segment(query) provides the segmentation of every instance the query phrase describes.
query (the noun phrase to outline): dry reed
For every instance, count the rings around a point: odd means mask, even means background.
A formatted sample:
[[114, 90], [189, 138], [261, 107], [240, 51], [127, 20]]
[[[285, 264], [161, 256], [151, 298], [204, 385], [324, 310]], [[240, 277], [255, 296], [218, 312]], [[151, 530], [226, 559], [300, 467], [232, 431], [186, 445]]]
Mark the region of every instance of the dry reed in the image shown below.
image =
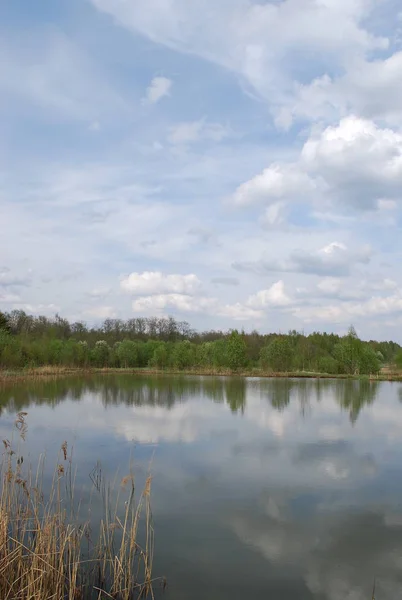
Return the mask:
[[[102, 515], [95, 524], [88, 521], [81, 524], [78, 517], [80, 506], [74, 497], [75, 477], [66, 441], [62, 444], [50, 489], [45, 497], [43, 489], [44, 461], [42, 456], [36, 471], [24, 464], [23, 456], [13, 450], [13, 444], [3, 439], [4, 451], [1, 467], [0, 528], [0, 600], [134, 600], [154, 597], [152, 586], [153, 530], [150, 503], [151, 477], [147, 479], [145, 487], [137, 500], [133, 474], [124, 478], [119, 491], [114, 495], [104, 481], [99, 466], [92, 478], [92, 502], [97, 494], [102, 510]], [[15, 422], [20, 437], [27, 434], [26, 413], [20, 413]], [[93, 537], [94, 526], [98, 533], [94, 542]], [[128, 497], [121, 512], [124, 496]]]

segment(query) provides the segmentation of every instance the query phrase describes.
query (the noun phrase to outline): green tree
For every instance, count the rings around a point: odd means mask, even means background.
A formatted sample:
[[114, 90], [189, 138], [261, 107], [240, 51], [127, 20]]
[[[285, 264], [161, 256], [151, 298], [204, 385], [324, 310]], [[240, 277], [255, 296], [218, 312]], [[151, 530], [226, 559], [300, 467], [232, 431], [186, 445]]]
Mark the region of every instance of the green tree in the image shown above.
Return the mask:
[[166, 344], [162, 342], [157, 345], [154, 351], [152, 362], [152, 366], [159, 368], [165, 368], [168, 366], [168, 362], [169, 358]]
[[5, 331], [9, 333], [11, 332], [11, 327], [7, 315], [0, 311], [0, 331]]
[[195, 351], [193, 345], [190, 341], [186, 340], [175, 344], [172, 356], [172, 362], [174, 367], [180, 369], [184, 369], [193, 366], [195, 361]]
[[402, 369], [402, 350], [401, 350], [396, 354], [395, 359], [395, 364], [398, 369]]
[[95, 345], [91, 352], [91, 358], [94, 365], [99, 368], [106, 367], [109, 365], [110, 350], [109, 346], [105, 340], [98, 340]]
[[227, 352], [226, 353], [227, 366], [233, 371], [236, 371], [246, 366], [247, 360], [247, 349], [245, 341], [243, 336], [239, 334], [238, 330], [233, 330], [230, 335], [227, 341], [226, 348]]
[[138, 350], [136, 342], [126, 339], [125, 340], [117, 344], [116, 352], [120, 366], [126, 368], [132, 368], [138, 366]]
[[274, 371], [281, 372], [285, 372], [290, 371], [293, 363], [294, 351], [287, 337], [278, 337], [272, 341], [269, 345], [265, 347], [261, 350], [260, 359], [263, 368], [270, 368]]
[[90, 352], [89, 347], [87, 342], [81, 340], [77, 342], [76, 349], [76, 365], [80, 367], [87, 367], [90, 361]]

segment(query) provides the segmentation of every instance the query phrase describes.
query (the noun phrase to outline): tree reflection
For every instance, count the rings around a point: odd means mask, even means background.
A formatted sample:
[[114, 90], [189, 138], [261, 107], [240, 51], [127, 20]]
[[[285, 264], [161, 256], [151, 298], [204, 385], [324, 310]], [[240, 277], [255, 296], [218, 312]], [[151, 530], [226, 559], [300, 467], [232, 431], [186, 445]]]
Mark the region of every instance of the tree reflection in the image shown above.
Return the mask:
[[48, 405], [53, 407], [66, 400], [79, 401], [88, 394], [98, 397], [104, 406], [157, 406], [170, 409], [177, 403], [183, 403], [192, 398], [205, 397], [217, 403], [227, 402], [233, 412], [244, 411], [246, 404], [246, 380], [239, 378], [176, 376], [172, 377], [166, 376], [156, 376], [152, 377], [119, 375], [85, 377], [73, 377], [43, 380], [32, 380], [28, 382], [18, 382], [12, 386], [5, 386], [0, 389], [0, 414], [6, 407], [9, 411], [18, 412], [33, 405]]
[[229, 378], [225, 380], [225, 385], [226, 401], [230, 408], [233, 413], [241, 412], [243, 415], [245, 410], [246, 404], [246, 380], [243, 378]]
[[[184, 403], [191, 399], [204, 397], [216, 403], [226, 402], [232, 412], [242, 414], [246, 411], [247, 393], [253, 394], [252, 389], [258, 390], [261, 397], [266, 399], [276, 411], [284, 411], [289, 405], [292, 398], [299, 402], [302, 415], [306, 416], [310, 413], [313, 402], [320, 401], [328, 394], [335, 397], [338, 404], [349, 412], [351, 422], [355, 423], [362, 408], [374, 402], [379, 390], [379, 382], [367, 380], [335, 380], [271, 379], [250, 381], [239, 377], [162, 376], [98, 375], [42, 380], [34, 380], [27, 382], [18, 382], [12, 386], [0, 387], [0, 415], [5, 408], [13, 413], [26, 409], [32, 405], [48, 405], [53, 407], [66, 400], [79, 402], [87, 393], [98, 398], [104, 406], [155, 406], [170, 409], [177, 403]], [[397, 391], [402, 402], [402, 387]]]
[[336, 400], [342, 408], [348, 410], [351, 423], [355, 424], [361, 411], [364, 406], [373, 404], [378, 394], [379, 388], [379, 382], [367, 380], [345, 380], [336, 382], [335, 390], [336, 394]]

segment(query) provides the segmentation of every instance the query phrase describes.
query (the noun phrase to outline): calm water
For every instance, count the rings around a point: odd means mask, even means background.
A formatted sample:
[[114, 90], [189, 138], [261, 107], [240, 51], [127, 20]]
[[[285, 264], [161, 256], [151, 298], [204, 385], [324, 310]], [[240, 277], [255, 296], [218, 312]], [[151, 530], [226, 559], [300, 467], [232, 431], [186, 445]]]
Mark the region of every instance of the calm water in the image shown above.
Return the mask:
[[23, 452], [33, 460], [46, 450], [50, 471], [62, 440], [74, 445], [75, 462], [79, 465], [77, 485], [89, 489], [89, 474], [99, 458], [107, 475], [112, 479], [117, 469], [124, 476], [131, 453], [139, 479], [144, 478], [152, 459], [153, 489], [152, 498], [156, 535], [155, 574], [167, 576], [166, 600], [242, 600], [262, 598], [277, 600], [370, 600], [374, 576], [377, 580], [377, 600], [394, 600], [402, 596], [402, 384], [369, 382], [182, 377], [137, 378], [117, 376], [19, 385], [0, 392], [0, 437], [9, 438], [16, 412], [26, 409], [29, 429]]

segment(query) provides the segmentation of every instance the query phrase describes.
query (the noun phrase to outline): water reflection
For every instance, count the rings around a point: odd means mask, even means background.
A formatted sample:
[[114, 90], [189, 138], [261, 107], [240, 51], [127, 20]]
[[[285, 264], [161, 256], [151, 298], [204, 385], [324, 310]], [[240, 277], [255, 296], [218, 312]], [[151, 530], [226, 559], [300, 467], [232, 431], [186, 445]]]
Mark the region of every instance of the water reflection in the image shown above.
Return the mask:
[[[27, 383], [18, 383], [11, 387], [0, 388], [0, 413], [7, 406], [9, 410], [17, 412], [29, 408], [32, 404], [56, 406], [67, 400], [79, 402], [85, 395], [92, 394], [100, 398], [104, 406], [158, 406], [170, 409], [178, 403], [183, 403], [193, 398], [202, 397], [207, 398], [216, 403], [226, 403], [232, 412], [245, 414], [247, 393], [254, 389], [258, 389], [260, 396], [279, 412], [283, 412], [293, 399], [298, 402], [302, 416], [307, 416], [311, 411], [313, 402], [321, 402], [322, 398], [329, 395], [335, 397], [340, 407], [348, 411], [351, 423], [356, 423], [363, 406], [372, 405], [379, 393], [380, 382], [365, 380], [346, 380], [272, 379], [250, 379], [223, 377], [193, 377], [189, 376], [177, 377], [145, 377], [121, 375], [64, 378], [49, 380], [38, 380]], [[398, 392], [402, 398], [402, 386]]]
[[377, 590], [380, 600], [395, 600], [402, 584], [402, 414], [401, 385], [375, 381], [229, 378], [221, 377], [139, 377], [115, 375], [31, 382], [0, 390], [0, 434], [5, 436], [15, 411], [27, 410], [29, 427], [25, 451], [31, 458], [74, 437], [74, 454], [79, 462], [77, 483], [85, 489], [89, 475], [99, 458], [105, 473], [113, 477], [118, 469], [127, 466], [128, 455], [134, 447], [135, 473], [145, 476], [152, 458], [153, 500], [157, 548], [154, 571], [167, 576], [169, 584], [165, 600], [239, 600], [263, 597], [285, 600], [365, 600], [370, 597], [374, 575], [377, 579]]

